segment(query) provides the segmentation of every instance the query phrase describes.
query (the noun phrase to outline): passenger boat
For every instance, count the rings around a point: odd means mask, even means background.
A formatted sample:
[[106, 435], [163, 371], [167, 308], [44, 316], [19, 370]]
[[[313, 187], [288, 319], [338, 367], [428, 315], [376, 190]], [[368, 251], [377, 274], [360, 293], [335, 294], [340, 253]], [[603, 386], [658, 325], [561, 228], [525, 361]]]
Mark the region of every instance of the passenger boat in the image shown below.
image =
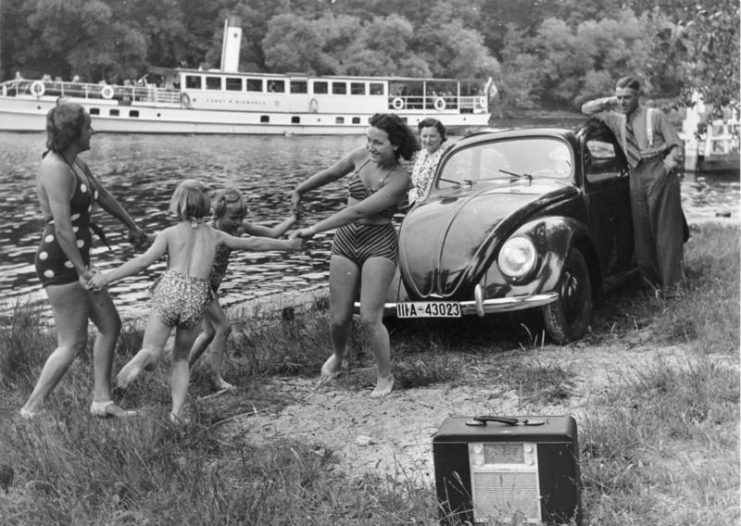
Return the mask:
[[412, 127], [427, 117], [437, 118], [449, 129], [470, 131], [487, 126], [489, 119], [487, 94], [492, 81], [480, 82], [449, 79], [395, 77], [325, 76], [238, 72], [241, 31], [240, 25], [231, 18], [225, 24], [221, 68], [217, 70], [155, 68], [146, 77], [128, 85], [116, 85], [63, 81], [14, 79], [0, 83], [0, 131], [44, 131], [46, 113], [61, 98], [82, 104], [93, 117], [95, 132], [217, 134], [364, 134], [370, 116], [379, 112], [395, 112]]

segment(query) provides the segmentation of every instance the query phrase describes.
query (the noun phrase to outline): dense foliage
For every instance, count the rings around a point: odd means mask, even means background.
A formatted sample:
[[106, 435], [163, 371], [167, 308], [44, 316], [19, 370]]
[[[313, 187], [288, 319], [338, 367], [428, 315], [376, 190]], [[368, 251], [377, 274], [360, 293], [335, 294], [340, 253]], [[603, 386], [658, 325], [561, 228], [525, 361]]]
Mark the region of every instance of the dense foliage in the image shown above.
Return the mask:
[[0, 78], [8, 79], [18, 70], [28, 77], [44, 74], [68, 78], [76, 74], [89, 81], [138, 78], [152, 66], [219, 67], [222, 27], [228, 13], [240, 16], [243, 30], [241, 65], [245, 70], [331, 74], [393, 75], [493, 79], [498, 87], [500, 107], [544, 107], [574, 109], [585, 99], [611, 92], [616, 78], [630, 72], [643, 77], [649, 97], [689, 99], [691, 91], [700, 91], [708, 103], [739, 105], [739, 4], [734, 0], [563, 0], [337, 0], [79, 0], [4, 0], [0, 5]]

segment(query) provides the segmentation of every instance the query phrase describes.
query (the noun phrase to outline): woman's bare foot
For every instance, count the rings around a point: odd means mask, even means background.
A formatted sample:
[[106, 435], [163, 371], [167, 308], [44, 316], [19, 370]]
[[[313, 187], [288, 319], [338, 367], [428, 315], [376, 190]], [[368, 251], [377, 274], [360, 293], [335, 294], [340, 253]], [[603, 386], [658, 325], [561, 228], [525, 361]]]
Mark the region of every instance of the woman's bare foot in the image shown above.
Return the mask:
[[156, 362], [150, 351], [142, 349], [126, 364], [122, 367], [117, 376], [117, 385], [122, 388], [126, 388], [131, 383], [137, 379], [142, 370], [146, 370], [150, 371], [154, 369]]
[[322, 386], [327, 384], [339, 376], [342, 362], [338, 360], [335, 354], [332, 354], [325, 362], [322, 366], [320, 376], [317, 386]]
[[378, 377], [376, 386], [370, 394], [369, 397], [372, 398], [379, 398], [384, 397], [391, 393], [393, 389], [394, 385], [394, 377], [391, 373], [388, 377]]

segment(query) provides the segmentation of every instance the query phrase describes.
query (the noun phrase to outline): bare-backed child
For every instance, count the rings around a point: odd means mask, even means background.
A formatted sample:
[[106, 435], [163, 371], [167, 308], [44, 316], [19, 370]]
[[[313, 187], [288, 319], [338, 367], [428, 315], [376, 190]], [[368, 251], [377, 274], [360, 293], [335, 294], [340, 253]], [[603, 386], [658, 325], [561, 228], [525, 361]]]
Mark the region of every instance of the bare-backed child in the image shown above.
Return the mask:
[[[219, 301], [218, 290], [226, 274], [232, 249], [223, 243], [217, 249], [209, 280], [214, 297], [207, 307], [200, 331], [191, 349], [188, 361], [190, 369], [213, 341], [210, 364], [210, 379], [215, 390], [234, 389], [233, 385], [224, 380], [222, 373], [222, 366], [227, 340], [231, 332], [231, 325]], [[295, 213], [290, 216], [274, 227], [268, 227], [252, 223], [245, 220], [248, 210], [246, 203], [240, 191], [234, 187], [227, 187], [218, 193], [214, 200], [212, 222], [212, 227], [233, 236], [240, 236], [245, 234], [270, 238], [277, 238], [286, 233], [297, 221]]]
[[183, 407], [187, 394], [189, 379], [188, 355], [199, 330], [206, 308], [212, 297], [209, 279], [218, 246], [225, 245], [232, 249], [259, 251], [279, 250], [284, 251], [297, 250], [303, 245], [296, 239], [282, 240], [259, 237], [242, 238], [230, 235], [207, 224], [203, 220], [209, 213], [210, 199], [205, 186], [196, 180], [185, 180], [178, 185], [171, 199], [169, 211], [178, 217], [178, 223], [161, 231], [145, 253], [108, 272], [96, 273], [87, 283], [93, 289], [100, 289], [115, 281], [142, 271], [167, 253], [168, 267], [153, 288], [151, 312], [146, 326], [141, 349], [117, 374], [118, 385], [125, 388], [138, 377], [142, 370], [152, 370], [160, 359], [166, 342], [174, 326], [176, 330], [172, 358], [172, 374], [171, 379], [172, 409], [169, 418], [176, 423], [181, 422]]

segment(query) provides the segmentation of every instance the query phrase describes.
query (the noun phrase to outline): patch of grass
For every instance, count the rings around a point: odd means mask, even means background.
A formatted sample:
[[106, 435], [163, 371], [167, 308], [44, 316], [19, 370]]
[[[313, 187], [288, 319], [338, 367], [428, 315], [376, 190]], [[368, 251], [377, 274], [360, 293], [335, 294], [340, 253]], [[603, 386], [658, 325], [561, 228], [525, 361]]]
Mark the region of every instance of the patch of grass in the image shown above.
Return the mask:
[[594, 402], [581, 426], [582, 481], [589, 524], [612, 526], [628, 524], [649, 524], [679, 526], [698, 524], [737, 524], [739, 519], [738, 497], [739, 471], [738, 429], [739, 421], [739, 382], [737, 368], [717, 365], [704, 358], [684, 364], [671, 364], [661, 361], [646, 369], [638, 370]]
[[700, 352], [734, 354], [738, 352], [740, 337], [739, 328], [741, 324], [741, 272], [739, 234], [739, 226], [725, 226], [708, 222], [694, 229], [692, 236], [685, 246], [685, 277], [683, 293], [676, 299], [659, 299], [640, 290], [637, 280], [610, 293], [597, 304], [592, 331], [587, 340], [598, 344], [609, 338], [618, 339], [635, 330], [644, 330], [645, 336], [655, 343], [687, 343]]
[[[0, 332], [0, 462], [15, 468], [15, 481], [8, 494], [0, 493], [0, 515], [4, 526], [79, 524], [158, 526], [193, 524], [328, 525], [439, 524], [434, 488], [399, 468], [396, 478], [367, 475], [350, 478], [337, 469], [335, 454], [324, 445], [282, 440], [259, 444], [248, 432], [224, 442], [217, 429], [234, 416], [282, 406], [292, 395], [263, 388], [273, 376], [316, 376], [330, 349], [326, 304], [319, 300], [308, 312], [269, 319], [238, 319], [229, 343], [225, 377], [240, 384], [239, 396], [210, 397], [205, 360], [194, 369], [190, 389], [192, 424], [177, 429], [166, 423], [170, 401], [168, 360], [115, 397], [126, 407], [146, 407], [145, 415], [127, 422], [103, 421], [90, 417], [91, 346], [72, 366], [47, 403], [53, 418], [24, 421], [14, 416], [33, 386], [43, 362], [55, 345], [54, 333], [39, 324], [39, 311], [19, 304]], [[651, 299], [629, 284], [600, 301], [590, 336], [568, 350], [589, 353], [592, 344], [615, 341], [630, 345], [680, 343], [691, 349], [693, 359], [678, 361], [668, 358], [611, 379], [607, 387], [578, 408], [583, 497], [584, 526], [654, 525], [658, 526], [733, 525], [739, 524], [739, 389], [738, 366], [739, 320], [739, 229], [703, 225], [687, 246], [687, 294], [674, 301]], [[533, 414], [551, 405], [568, 406], [577, 371], [538, 359], [544, 342], [534, 313], [437, 323], [389, 321], [394, 369], [400, 387], [409, 389], [443, 383], [487, 382], [518, 393]], [[142, 332], [140, 324], [125, 325], [113, 365], [115, 371], [140, 348]], [[355, 326], [348, 355], [351, 372], [374, 365]], [[347, 386], [356, 388], [366, 380], [352, 373]]]

